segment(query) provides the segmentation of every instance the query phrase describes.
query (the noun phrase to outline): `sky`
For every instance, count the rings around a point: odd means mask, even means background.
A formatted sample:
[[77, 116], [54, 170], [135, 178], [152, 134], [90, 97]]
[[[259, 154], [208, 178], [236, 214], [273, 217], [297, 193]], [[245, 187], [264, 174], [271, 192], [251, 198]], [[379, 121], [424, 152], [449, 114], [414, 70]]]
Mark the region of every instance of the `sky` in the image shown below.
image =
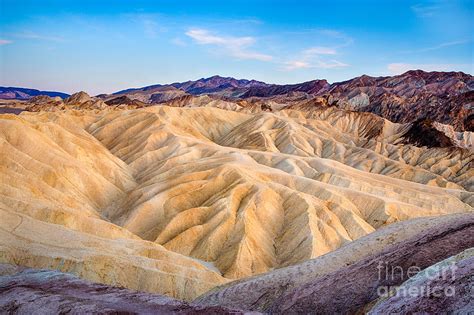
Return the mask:
[[326, 79], [330, 82], [344, 81], [360, 75], [382, 76], [400, 74], [410, 69], [422, 69], [428, 71], [461, 71], [474, 74], [474, 0], [377, 1], [203, 1], [83, 0], [79, 1], [59, 0], [0, 0], [0, 85], [24, 87], [73, 93], [82, 90], [91, 94], [110, 93], [126, 88], [186, 81], [217, 75], [259, 80], [271, 83], [295, 83], [318, 79]]

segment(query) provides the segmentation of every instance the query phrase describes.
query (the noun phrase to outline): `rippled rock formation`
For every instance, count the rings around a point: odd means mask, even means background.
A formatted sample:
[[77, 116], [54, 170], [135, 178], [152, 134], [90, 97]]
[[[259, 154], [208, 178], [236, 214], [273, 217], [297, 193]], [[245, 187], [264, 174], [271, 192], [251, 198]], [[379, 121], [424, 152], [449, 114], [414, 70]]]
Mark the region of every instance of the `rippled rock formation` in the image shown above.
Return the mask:
[[[474, 184], [473, 153], [465, 149], [417, 147], [405, 144], [405, 135], [410, 126], [391, 122], [369, 113], [357, 113], [330, 107], [303, 110], [283, 109], [276, 112], [231, 111], [215, 108], [208, 100], [221, 104], [218, 99], [201, 96], [204, 105], [197, 108], [181, 108], [161, 106], [130, 110], [67, 109], [62, 111], [0, 115], [0, 195], [0, 262], [69, 272], [91, 281], [190, 300], [232, 280], [253, 276], [322, 256], [393, 223], [423, 217], [472, 212], [474, 203]], [[89, 103], [95, 100], [79, 94], [69, 99]]]

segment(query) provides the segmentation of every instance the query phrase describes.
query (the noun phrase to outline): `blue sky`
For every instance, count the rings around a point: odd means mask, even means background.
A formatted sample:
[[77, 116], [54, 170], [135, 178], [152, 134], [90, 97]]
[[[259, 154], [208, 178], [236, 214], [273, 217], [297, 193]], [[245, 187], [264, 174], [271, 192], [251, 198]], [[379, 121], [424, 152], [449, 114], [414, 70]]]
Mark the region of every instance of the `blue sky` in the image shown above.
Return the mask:
[[320, 78], [333, 82], [346, 80], [362, 74], [377, 76], [398, 74], [413, 68], [429, 70], [474, 72], [474, 1], [226, 1], [128, 1], [122, 0], [40, 1], [0, 0], [0, 85], [28, 87], [69, 92], [84, 90], [92, 94], [108, 93], [127, 88], [195, 79], [216, 74], [241, 78], [256, 79], [271, 83], [294, 83]]

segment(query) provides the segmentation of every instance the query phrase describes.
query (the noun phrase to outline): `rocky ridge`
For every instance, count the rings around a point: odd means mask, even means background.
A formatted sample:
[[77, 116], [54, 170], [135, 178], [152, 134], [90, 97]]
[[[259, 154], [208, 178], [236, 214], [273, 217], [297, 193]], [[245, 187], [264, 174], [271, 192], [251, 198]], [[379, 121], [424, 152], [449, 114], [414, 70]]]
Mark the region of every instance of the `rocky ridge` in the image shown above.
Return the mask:
[[[132, 96], [141, 95], [141, 101], [151, 104], [162, 103], [187, 94], [198, 96], [203, 94], [229, 98], [235, 101], [246, 100], [253, 102], [266, 103], [269, 109], [269, 103], [281, 103], [280, 107], [294, 106], [294, 94], [307, 99], [324, 98], [327, 105], [349, 110], [363, 112], [370, 112], [397, 123], [411, 123], [418, 120], [427, 119], [436, 122], [453, 126], [456, 131], [473, 131], [474, 107], [474, 79], [471, 75], [460, 72], [426, 72], [419, 70], [412, 70], [403, 74], [390, 77], [373, 77], [365, 75], [346, 81], [329, 84], [326, 80], [315, 80], [297, 84], [284, 85], [268, 84], [259, 81], [239, 80], [217, 76], [191, 81], [121, 91], [115, 94]], [[166, 97], [159, 97], [154, 100], [152, 96], [156, 89], [168, 90], [173, 88], [174, 92]]]

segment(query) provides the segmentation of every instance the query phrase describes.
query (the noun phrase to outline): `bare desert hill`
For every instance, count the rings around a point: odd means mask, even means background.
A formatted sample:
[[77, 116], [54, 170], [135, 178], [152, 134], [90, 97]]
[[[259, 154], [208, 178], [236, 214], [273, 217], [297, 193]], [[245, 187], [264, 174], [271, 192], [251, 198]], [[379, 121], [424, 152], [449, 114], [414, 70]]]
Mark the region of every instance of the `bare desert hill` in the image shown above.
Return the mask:
[[1, 115], [0, 200], [1, 215], [0, 262], [37, 268], [50, 268], [73, 273], [88, 280], [190, 300], [221, 284], [303, 262], [324, 255], [392, 223], [422, 217], [472, 212], [474, 203], [473, 153], [466, 149], [452, 147], [442, 148], [415, 147], [404, 142], [407, 125], [396, 124], [371, 114], [351, 112], [332, 107], [309, 110], [282, 110], [275, 113], [231, 111], [212, 107], [183, 108], [161, 106], [127, 110], [73, 110]]

